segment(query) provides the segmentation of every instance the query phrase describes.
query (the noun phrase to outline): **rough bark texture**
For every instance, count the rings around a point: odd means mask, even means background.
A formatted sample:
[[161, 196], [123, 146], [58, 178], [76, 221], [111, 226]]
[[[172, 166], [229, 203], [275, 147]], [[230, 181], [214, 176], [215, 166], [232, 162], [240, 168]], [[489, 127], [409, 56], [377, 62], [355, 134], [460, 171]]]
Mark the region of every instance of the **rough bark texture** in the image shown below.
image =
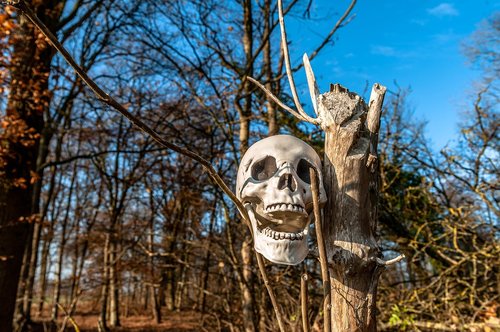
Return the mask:
[[319, 114], [322, 128], [325, 132], [324, 182], [328, 197], [328, 202], [324, 209], [325, 216], [323, 225], [326, 242], [331, 281], [332, 331], [376, 331], [375, 302], [379, 270], [375, 259], [381, 255], [374, 236], [376, 220], [376, 186], [377, 174], [367, 163], [370, 152], [370, 135], [366, 122], [368, 108], [361, 98], [338, 85], [333, 85], [330, 92], [321, 95], [318, 99]]

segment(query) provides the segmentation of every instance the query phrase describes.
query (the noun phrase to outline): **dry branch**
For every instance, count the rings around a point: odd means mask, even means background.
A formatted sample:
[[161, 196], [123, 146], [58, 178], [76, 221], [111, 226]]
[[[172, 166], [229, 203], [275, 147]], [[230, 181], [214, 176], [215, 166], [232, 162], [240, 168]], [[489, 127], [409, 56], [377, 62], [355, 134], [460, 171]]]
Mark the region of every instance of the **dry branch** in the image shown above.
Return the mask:
[[[142, 131], [151, 137], [160, 145], [188, 157], [201, 164], [210, 177], [233, 202], [236, 206], [245, 223], [249, 226], [249, 217], [245, 208], [225, 183], [210, 163], [210, 162], [190, 150], [181, 147], [167, 141], [142, 121], [131, 113], [121, 104], [102, 90], [87, 74], [76, 62], [69, 53], [53, 34], [28, 6], [23, 0], [13, 1], [1, 2], [12, 6], [17, 9], [35, 25], [63, 57], [67, 63], [71, 66], [86, 85], [95, 93], [99, 100], [112, 107], [125, 117]], [[277, 301], [268, 279], [263, 259], [261, 255], [256, 253], [259, 269], [274, 308], [280, 331], [285, 332], [283, 321]]]
[[244, 220], [248, 224], [249, 218], [244, 207], [209, 162], [196, 153], [167, 141], [142, 121], [136, 117], [115, 99], [102, 90], [87, 74], [76, 62], [69, 53], [53, 34], [45, 25], [34, 13], [23, 0], [12, 1], [2, 2], [13, 6], [17, 9], [33, 23], [42, 33], [75, 71], [85, 84], [95, 93], [99, 100], [112, 107], [125, 117], [142, 131], [150, 136], [159, 144], [164, 147], [186, 156], [201, 164], [210, 177], [234, 203]]
[[330, 332], [331, 328], [331, 294], [330, 290], [331, 286], [326, 253], [325, 242], [323, 235], [321, 217], [321, 213], [319, 205], [319, 189], [318, 173], [314, 168], [310, 168], [311, 189], [313, 198], [313, 206], [315, 221], [315, 227], [317, 238], [318, 248], [320, 260], [321, 272], [323, 288], [324, 332]]
[[302, 321], [303, 331], [305, 332], [309, 332], [308, 310], [308, 300], [307, 285], [308, 277], [307, 273], [304, 273], [301, 277], [301, 309]]

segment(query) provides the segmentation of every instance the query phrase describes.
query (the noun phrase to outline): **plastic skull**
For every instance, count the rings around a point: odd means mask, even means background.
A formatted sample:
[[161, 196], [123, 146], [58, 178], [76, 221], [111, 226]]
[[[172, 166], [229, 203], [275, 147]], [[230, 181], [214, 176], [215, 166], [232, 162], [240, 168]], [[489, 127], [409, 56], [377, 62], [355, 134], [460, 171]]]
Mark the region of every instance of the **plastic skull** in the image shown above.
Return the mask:
[[313, 217], [313, 205], [310, 176], [310, 168], [314, 167], [319, 173], [319, 184], [320, 204], [325, 204], [326, 198], [321, 171], [321, 161], [314, 149], [298, 138], [287, 135], [278, 135], [261, 140], [250, 147], [242, 159], [237, 176], [237, 195], [248, 210], [252, 225], [255, 250], [274, 263], [292, 265], [298, 264], [304, 260], [308, 253], [307, 239], [308, 227]]

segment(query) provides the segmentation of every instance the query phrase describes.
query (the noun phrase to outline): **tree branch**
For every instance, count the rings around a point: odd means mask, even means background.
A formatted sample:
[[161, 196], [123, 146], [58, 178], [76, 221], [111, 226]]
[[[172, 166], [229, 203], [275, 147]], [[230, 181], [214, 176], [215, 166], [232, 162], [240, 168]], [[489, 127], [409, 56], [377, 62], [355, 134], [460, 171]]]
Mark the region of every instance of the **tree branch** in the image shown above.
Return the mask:
[[302, 321], [303, 331], [305, 332], [309, 332], [308, 310], [308, 302], [307, 283], [308, 277], [307, 273], [304, 273], [301, 277], [301, 307]]
[[201, 164], [210, 177], [235, 204], [239, 212], [247, 224], [249, 224], [249, 218], [247, 212], [242, 204], [221, 178], [213, 167], [210, 162], [190, 150], [180, 147], [163, 139], [160, 135], [131, 113], [121, 104], [102, 90], [87, 74], [76, 62], [70, 54], [45, 25], [33, 12], [27, 5], [24, 0], [3, 1], [17, 9], [35, 25], [50, 42], [53, 46], [63, 57], [87, 86], [94, 92], [98, 99], [116, 110], [142, 131], [154, 139], [159, 144], [164, 147], [186, 156]]
[[321, 213], [319, 205], [319, 184], [318, 177], [319, 173], [313, 168], [310, 168], [311, 189], [312, 193], [315, 222], [315, 228], [317, 239], [319, 255], [320, 259], [321, 273], [323, 285], [323, 298], [324, 324], [324, 332], [331, 332], [331, 292], [330, 290], [331, 286], [326, 252], [324, 236], [323, 235], [321, 219]]

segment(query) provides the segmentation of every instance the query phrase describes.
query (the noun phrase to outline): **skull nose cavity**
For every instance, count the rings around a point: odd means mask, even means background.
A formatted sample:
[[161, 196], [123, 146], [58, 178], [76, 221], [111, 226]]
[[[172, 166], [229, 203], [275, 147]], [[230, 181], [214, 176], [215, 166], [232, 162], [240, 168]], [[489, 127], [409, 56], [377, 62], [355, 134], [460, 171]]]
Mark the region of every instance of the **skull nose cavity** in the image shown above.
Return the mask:
[[295, 180], [292, 175], [293, 174], [288, 173], [284, 173], [280, 178], [278, 184], [278, 188], [279, 190], [283, 190], [286, 188], [293, 192], [297, 189], [297, 184]]

